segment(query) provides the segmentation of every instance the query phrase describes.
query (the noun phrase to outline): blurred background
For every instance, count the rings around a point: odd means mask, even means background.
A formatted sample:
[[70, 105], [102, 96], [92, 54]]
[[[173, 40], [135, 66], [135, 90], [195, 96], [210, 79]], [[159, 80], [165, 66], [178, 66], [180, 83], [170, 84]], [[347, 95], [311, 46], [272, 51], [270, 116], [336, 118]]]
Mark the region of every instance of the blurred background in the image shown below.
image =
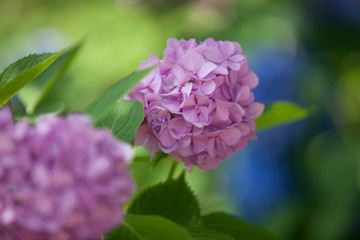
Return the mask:
[[[259, 133], [259, 140], [251, 143], [249, 147], [222, 163], [217, 170], [205, 173], [195, 170], [187, 178], [200, 200], [204, 214], [219, 210], [235, 214], [246, 221], [269, 229], [285, 240], [337, 240], [360, 239], [360, 173], [360, 0], [251, 0], [75, 0], [0, 0], [0, 70], [4, 69], [8, 64], [30, 53], [61, 50], [83, 39], [83, 45], [72, 65], [48, 95], [46, 101], [65, 101], [67, 111], [83, 111], [90, 102], [113, 83], [135, 70], [141, 61], [153, 53], [161, 57], [168, 37], [205, 39], [210, 36], [218, 40], [231, 40], [240, 42], [252, 68], [259, 76], [261, 82], [255, 92], [256, 100], [266, 103], [277, 100], [293, 101], [305, 108], [314, 107], [318, 109], [308, 119]], [[169, 160], [161, 163], [150, 173], [150, 163], [131, 164], [131, 168], [139, 190], [165, 179], [170, 164]]]

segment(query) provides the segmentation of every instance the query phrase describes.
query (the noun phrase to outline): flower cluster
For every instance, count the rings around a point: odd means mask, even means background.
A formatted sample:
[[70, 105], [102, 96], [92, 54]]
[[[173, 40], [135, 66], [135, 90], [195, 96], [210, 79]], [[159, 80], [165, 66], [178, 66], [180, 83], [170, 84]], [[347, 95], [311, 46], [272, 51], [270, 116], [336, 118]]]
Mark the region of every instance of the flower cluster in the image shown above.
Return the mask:
[[189, 172], [194, 165], [205, 171], [216, 168], [221, 161], [233, 154], [235, 150], [243, 149], [248, 143], [250, 139], [256, 139], [255, 130], [256, 126], [254, 120], [262, 114], [265, 105], [254, 101], [254, 95], [251, 90], [258, 85], [258, 77], [249, 68], [246, 57], [242, 54], [242, 50], [238, 42], [216, 41], [210, 38], [198, 45], [194, 39], [186, 40], [169, 39], [161, 61], [155, 55], [151, 55], [149, 61], [144, 61], [138, 69], [143, 69], [153, 65], [157, 65], [134, 89], [127, 97], [131, 99], [141, 101], [144, 106], [146, 118], [136, 133], [136, 145], [142, 145], [154, 154], [160, 149], [176, 160], [184, 163]]
[[90, 120], [87, 116], [76, 114], [69, 115], [65, 118], [57, 116], [42, 116], [33, 127], [25, 120], [13, 124], [9, 111], [3, 108], [0, 112], [0, 239], [5, 240], [93, 240], [99, 240], [102, 235], [121, 222], [123, 214], [122, 207], [129, 199], [134, 190], [134, 185], [126, 168], [126, 163], [132, 159], [132, 148], [126, 144], [118, 142], [107, 130], [96, 130], [92, 128]]

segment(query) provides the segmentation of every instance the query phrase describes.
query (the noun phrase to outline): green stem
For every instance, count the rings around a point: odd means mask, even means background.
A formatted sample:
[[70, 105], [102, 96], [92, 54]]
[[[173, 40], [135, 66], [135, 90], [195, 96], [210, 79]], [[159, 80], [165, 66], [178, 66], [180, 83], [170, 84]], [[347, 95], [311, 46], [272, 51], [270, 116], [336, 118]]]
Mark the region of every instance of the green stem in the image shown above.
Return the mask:
[[177, 165], [177, 161], [173, 160], [171, 165], [169, 173], [167, 178], [168, 180], [173, 178], [173, 175], [176, 169]]

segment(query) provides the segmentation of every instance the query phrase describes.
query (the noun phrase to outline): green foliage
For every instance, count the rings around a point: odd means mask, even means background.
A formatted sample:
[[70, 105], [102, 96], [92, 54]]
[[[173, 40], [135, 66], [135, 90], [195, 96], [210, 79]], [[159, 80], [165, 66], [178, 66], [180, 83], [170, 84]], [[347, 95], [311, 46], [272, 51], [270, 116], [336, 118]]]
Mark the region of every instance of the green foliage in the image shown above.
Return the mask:
[[271, 233], [261, 228], [253, 226], [241, 221], [234, 217], [221, 213], [215, 213], [204, 216], [202, 219], [203, 221], [203, 225], [207, 228], [226, 234], [230, 236], [234, 237], [235, 240], [244, 240], [242, 239], [251, 240], [274, 240], [278, 239]]
[[197, 240], [234, 240], [236, 239], [228, 235], [205, 228], [201, 226], [186, 226], [186, 228], [192, 237]]
[[[128, 210], [128, 218], [134, 216], [160, 216], [176, 223], [184, 228], [192, 239], [197, 240], [236, 240], [240, 239], [253, 240], [273, 240], [277, 239], [275, 236], [263, 229], [249, 225], [233, 217], [221, 213], [217, 213], [201, 217], [199, 204], [197, 199], [188, 186], [185, 181], [185, 175], [184, 173], [176, 179], [169, 179], [165, 182], [156, 185], [147, 189], [137, 196], [131, 204]], [[135, 239], [153, 239], [149, 233], [144, 230], [141, 234], [134, 230], [137, 219], [134, 219], [134, 222], [125, 221], [125, 224], [111, 233], [112, 238], [106, 239], [127, 239], [131, 240]], [[165, 224], [162, 228], [157, 226], [162, 232], [166, 228]], [[169, 236], [165, 239], [176, 239]], [[143, 226], [144, 228], [151, 226]]]
[[142, 215], [128, 215], [125, 220], [122, 226], [116, 229], [104, 238], [107, 240], [117, 240], [121, 239], [132, 240], [188, 240], [193, 240], [193, 239], [186, 230], [186, 229], [169, 220], [165, 218], [160, 216]]
[[197, 200], [193, 193], [185, 181], [185, 174], [182, 174], [177, 180], [169, 179], [165, 183], [161, 183], [145, 190], [138, 196], [135, 199], [128, 210], [130, 214], [159, 215], [167, 218], [181, 224], [197, 224], [200, 220], [200, 208]]
[[149, 162], [151, 158], [151, 153], [147, 151], [144, 147], [140, 146], [135, 146], [134, 149], [135, 154], [135, 158], [133, 162], [136, 163], [149, 163]]
[[110, 128], [114, 136], [123, 141], [132, 144], [134, 141], [135, 132], [142, 122], [144, 118], [144, 106], [138, 101], [134, 101], [122, 100], [116, 104], [114, 111], [110, 111], [106, 116], [97, 123], [97, 126], [105, 127]]
[[87, 108], [86, 113], [92, 115], [95, 123], [109, 114], [111, 114], [110, 112], [115, 110], [117, 103], [121, 98], [125, 96], [125, 94], [131, 90], [151, 69], [146, 69], [141, 71], [137, 71], [129, 75], [116, 83], [111, 87], [101, 96], [96, 100]]
[[308, 116], [311, 112], [311, 110], [307, 110], [300, 107], [293, 103], [284, 101], [282, 102], [274, 102], [266, 106], [263, 115], [259, 117], [256, 121], [257, 126], [257, 130], [263, 130], [275, 127], [284, 124], [293, 122], [304, 118]]
[[32, 54], [28, 56], [18, 60], [10, 65], [1, 73], [0, 78], [0, 107], [4, 104], [12, 97], [21, 89], [46, 69], [57, 59], [64, 53], [63, 52], [53, 53]]
[[162, 160], [168, 157], [168, 154], [165, 153], [160, 150], [155, 154], [155, 155], [153, 159], [152, 158], [152, 162], [150, 170], [153, 170], [160, 162]]
[[82, 44], [78, 44], [73, 47], [68, 49], [62, 54], [45, 70], [40, 74], [32, 81], [23, 88], [19, 93], [19, 97], [22, 102], [26, 108], [26, 112], [29, 114], [33, 113], [40, 102], [64, 73], [75, 57], [79, 50]]
[[27, 114], [23, 111], [24, 112], [14, 112], [15, 118], [17, 120], [19, 120], [24, 117], [28, 117], [31, 123], [35, 123], [38, 116], [45, 114], [62, 114], [65, 109], [65, 105], [62, 103], [58, 102], [54, 102], [46, 105], [40, 106], [31, 114]]

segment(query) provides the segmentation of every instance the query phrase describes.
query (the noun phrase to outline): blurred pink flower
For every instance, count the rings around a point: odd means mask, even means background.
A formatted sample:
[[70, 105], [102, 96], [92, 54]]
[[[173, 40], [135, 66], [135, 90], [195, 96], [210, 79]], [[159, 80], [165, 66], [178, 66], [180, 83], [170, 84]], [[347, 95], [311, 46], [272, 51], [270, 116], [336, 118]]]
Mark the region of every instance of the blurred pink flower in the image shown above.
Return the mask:
[[251, 90], [258, 85], [258, 77], [249, 68], [247, 60], [242, 51], [240, 44], [236, 42], [224, 41], [216, 41], [210, 38], [199, 44], [193, 39], [187, 40], [170, 38], [161, 60], [150, 54], [150, 60], [142, 62], [140, 69], [150, 66], [156, 66], [134, 89], [127, 97], [131, 99], [139, 100], [143, 103], [145, 111], [145, 119], [136, 134], [136, 145], [142, 145], [154, 154], [160, 149], [176, 160], [184, 163], [189, 172], [195, 166], [204, 171], [216, 168], [220, 162], [248, 145], [250, 139], [256, 139], [255, 131], [256, 127], [255, 120], [263, 113], [264, 105], [260, 103], [254, 102], [254, 95]]
[[122, 207], [129, 199], [134, 190], [134, 184], [126, 167], [127, 163], [132, 160], [132, 151], [130, 146], [116, 140], [108, 130], [93, 129], [89, 118], [84, 115], [76, 114], [70, 115], [65, 118], [56, 116], [42, 116], [33, 127], [25, 120], [16, 123], [12, 122], [9, 110], [3, 109], [0, 113], [0, 240], [11, 240], [99, 240], [101, 235], [121, 223], [123, 215]]

